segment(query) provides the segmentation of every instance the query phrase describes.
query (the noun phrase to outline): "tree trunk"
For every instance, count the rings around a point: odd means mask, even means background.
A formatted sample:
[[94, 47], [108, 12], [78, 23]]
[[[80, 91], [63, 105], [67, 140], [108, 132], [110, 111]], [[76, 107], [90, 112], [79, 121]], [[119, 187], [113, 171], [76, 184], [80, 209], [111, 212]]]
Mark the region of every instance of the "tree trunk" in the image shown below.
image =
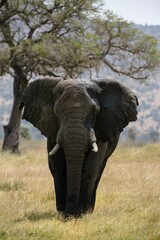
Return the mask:
[[14, 96], [12, 109], [9, 122], [8, 125], [4, 126], [3, 125], [4, 131], [4, 138], [3, 143], [2, 150], [8, 150], [14, 153], [16, 153], [20, 150], [18, 149], [19, 143], [19, 134], [21, 118], [21, 114], [22, 112], [19, 108], [20, 101], [23, 91], [27, 85], [28, 81], [27, 82], [27, 77], [24, 75], [22, 70], [21, 67], [15, 64], [14, 66], [15, 74], [13, 86], [13, 92]]

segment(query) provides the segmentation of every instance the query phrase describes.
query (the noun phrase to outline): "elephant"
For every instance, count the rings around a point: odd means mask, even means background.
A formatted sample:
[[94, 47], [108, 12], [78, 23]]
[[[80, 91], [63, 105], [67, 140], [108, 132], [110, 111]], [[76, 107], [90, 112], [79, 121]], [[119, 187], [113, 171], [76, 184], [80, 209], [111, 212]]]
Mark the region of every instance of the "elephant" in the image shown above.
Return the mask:
[[38, 79], [30, 83], [24, 91], [21, 100], [20, 107], [23, 111], [22, 118], [28, 121], [39, 130], [47, 139], [48, 162], [50, 171], [53, 177], [56, 200], [56, 205], [57, 211], [61, 213], [65, 216], [71, 216], [76, 217], [88, 213], [92, 213], [95, 207], [96, 195], [97, 188], [108, 159], [116, 148], [120, 134], [130, 121], [137, 121], [137, 113], [138, 99], [132, 91], [117, 80], [107, 78], [87, 80], [81, 79], [67, 79], [52, 77], [45, 77], [42, 79]]

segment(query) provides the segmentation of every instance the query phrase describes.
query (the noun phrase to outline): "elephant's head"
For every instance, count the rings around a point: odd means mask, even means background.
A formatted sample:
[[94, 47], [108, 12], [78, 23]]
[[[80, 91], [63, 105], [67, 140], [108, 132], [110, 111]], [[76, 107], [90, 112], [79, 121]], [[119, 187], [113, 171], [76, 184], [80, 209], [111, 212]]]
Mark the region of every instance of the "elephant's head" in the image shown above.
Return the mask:
[[24, 106], [23, 118], [30, 122], [43, 133], [47, 138], [52, 138], [53, 146], [49, 154], [51, 156], [61, 149], [64, 153], [66, 161], [67, 171], [67, 189], [66, 212], [70, 214], [75, 213], [78, 205], [81, 183], [81, 178], [85, 155], [91, 151], [97, 153], [98, 151], [97, 140], [103, 142], [111, 142], [114, 137], [123, 130], [124, 127], [127, 126], [130, 121], [135, 121], [137, 118], [137, 112], [136, 107], [138, 103], [137, 99], [133, 93], [127, 88], [116, 81], [108, 79], [92, 80], [93, 81], [73, 80], [74, 79], [65, 80], [57, 78], [46, 78], [32, 82], [25, 90], [21, 100], [21, 105]]
[[[81, 165], [83, 162], [84, 155], [86, 151], [91, 148], [95, 151], [99, 151], [96, 144], [96, 137], [93, 128], [95, 124], [96, 117], [99, 111], [99, 105], [95, 101], [95, 100], [91, 98], [85, 88], [84, 84], [79, 83], [74, 80], [70, 79], [71, 80], [61, 81], [59, 82], [53, 91], [53, 95], [55, 100], [54, 108], [54, 112], [58, 119], [60, 127], [59, 127], [56, 138], [56, 144], [52, 151], [48, 155], [53, 155], [61, 147], [63, 148], [66, 155], [71, 157], [70, 154], [67, 154], [67, 150], [69, 153], [73, 147], [74, 156], [76, 152], [81, 153], [82, 160]], [[75, 162], [73, 158], [72, 167]]]

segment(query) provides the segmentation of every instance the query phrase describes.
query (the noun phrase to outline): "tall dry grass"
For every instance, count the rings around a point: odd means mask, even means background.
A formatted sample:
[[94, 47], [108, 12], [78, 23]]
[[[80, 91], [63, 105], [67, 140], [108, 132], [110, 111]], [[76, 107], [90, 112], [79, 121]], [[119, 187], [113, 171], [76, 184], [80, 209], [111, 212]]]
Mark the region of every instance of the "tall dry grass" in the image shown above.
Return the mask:
[[13, 155], [9, 153], [0, 153], [0, 240], [50, 240], [59, 239], [72, 240], [72, 239], [99, 240], [160, 240], [160, 146], [157, 144], [152, 144], [141, 147], [119, 147], [113, 154], [109, 160], [99, 187], [98, 191], [96, 207], [93, 214], [89, 214], [77, 220], [71, 219], [70, 221], [64, 222], [61, 216], [58, 215], [55, 208], [55, 197], [53, 189], [52, 178], [48, 169], [46, 147], [44, 143], [32, 143], [28, 147], [28, 143], [23, 144], [21, 155]]

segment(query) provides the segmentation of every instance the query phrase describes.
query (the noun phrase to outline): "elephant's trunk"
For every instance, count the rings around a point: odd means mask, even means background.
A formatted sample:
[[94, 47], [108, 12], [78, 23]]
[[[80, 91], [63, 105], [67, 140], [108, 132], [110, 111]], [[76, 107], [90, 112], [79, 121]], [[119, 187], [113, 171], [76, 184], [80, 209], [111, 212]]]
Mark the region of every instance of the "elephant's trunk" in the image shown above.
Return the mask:
[[69, 215], [74, 215], [78, 214], [79, 200], [81, 185], [82, 168], [83, 166], [86, 151], [89, 149], [97, 153], [98, 149], [96, 142], [96, 138], [94, 130], [92, 129], [89, 131], [81, 124], [77, 121], [77, 123], [74, 121], [73, 125], [69, 125], [67, 124], [60, 128], [59, 132], [58, 132], [56, 140], [57, 142], [56, 144], [49, 154], [51, 156], [55, 154], [59, 149], [61, 147], [62, 147], [65, 154], [67, 170], [67, 187], [66, 210], [66, 214]]
[[[57, 136], [56, 142], [57, 142], [55, 146], [53, 148], [49, 153], [49, 156], [51, 156], [55, 154], [59, 149], [61, 145], [63, 140], [62, 141], [62, 136], [60, 135], [64, 135], [60, 133], [64, 130], [61, 128], [58, 133]], [[94, 152], [98, 152], [98, 146], [97, 146], [95, 133], [93, 127], [90, 131], [90, 132], [89, 136], [90, 134], [89, 141], [89, 145], [91, 145], [93, 153]]]
[[67, 167], [67, 189], [66, 210], [66, 214], [73, 215], [74, 215], [78, 214], [78, 210], [80, 191], [82, 168], [85, 156], [85, 152], [87, 151], [88, 147], [88, 134], [86, 130], [82, 127], [75, 127], [74, 129], [72, 125], [71, 127], [67, 127], [64, 132], [64, 144], [63, 146], [65, 154]]

